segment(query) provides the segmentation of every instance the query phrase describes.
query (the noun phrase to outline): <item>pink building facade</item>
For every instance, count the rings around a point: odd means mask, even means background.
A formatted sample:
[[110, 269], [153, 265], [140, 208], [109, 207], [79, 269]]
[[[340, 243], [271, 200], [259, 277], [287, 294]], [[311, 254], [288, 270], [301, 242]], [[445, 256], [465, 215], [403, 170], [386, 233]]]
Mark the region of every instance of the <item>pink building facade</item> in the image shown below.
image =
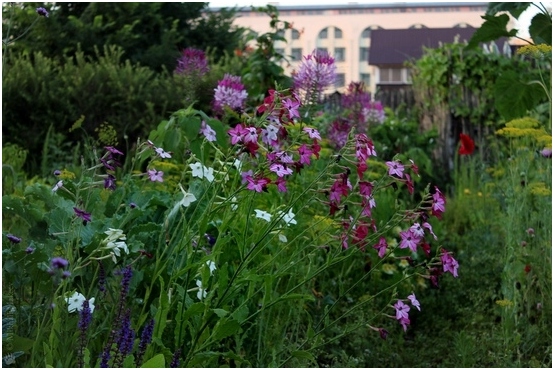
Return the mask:
[[[377, 29], [449, 28], [464, 27], [479, 27], [484, 20], [480, 17], [485, 14], [488, 3], [453, 2], [431, 3], [384, 3], [360, 4], [352, 3], [340, 5], [280, 6], [276, 3], [269, 3], [278, 7], [280, 20], [291, 22], [294, 27], [285, 31], [284, 36], [288, 42], [277, 42], [274, 47], [288, 57], [291, 62], [283, 66], [289, 75], [297, 68], [303, 54], [307, 55], [315, 49], [325, 50], [336, 59], [338, 77], [333, 90], [341, 91], [352, 81], [364, 81], [370, 92], [374, 92], [377, 83], [385, 78], [396, 78], [398, 83], [409, 83], [409, 73], [404, 69], [400, 75], [390, 76], [380, 76], [379, 69], [368, 64], [368, 58], [372, 30]], [[261, 33], [269, 31], [269, 19], [266, 14], [254, 12], [249, 8], [238, 12], [235, 24]]]

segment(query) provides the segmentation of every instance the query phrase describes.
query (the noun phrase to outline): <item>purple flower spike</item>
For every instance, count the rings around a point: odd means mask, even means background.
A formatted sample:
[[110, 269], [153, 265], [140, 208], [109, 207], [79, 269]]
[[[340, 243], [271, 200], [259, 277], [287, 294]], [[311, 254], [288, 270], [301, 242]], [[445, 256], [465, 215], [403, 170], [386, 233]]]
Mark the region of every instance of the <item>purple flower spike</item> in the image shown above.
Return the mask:
[[16, 244], [20, 243], [22, 239], [15, 236], [11, 234], [7, 234], [7, 239], [11, 242], [15, 244]]
[[52, 268], [65, 269], [68, 265], [68, 261], [65, 259], [61, 257], [54, 257], [53, 259], [52, 257], [51, 264]]

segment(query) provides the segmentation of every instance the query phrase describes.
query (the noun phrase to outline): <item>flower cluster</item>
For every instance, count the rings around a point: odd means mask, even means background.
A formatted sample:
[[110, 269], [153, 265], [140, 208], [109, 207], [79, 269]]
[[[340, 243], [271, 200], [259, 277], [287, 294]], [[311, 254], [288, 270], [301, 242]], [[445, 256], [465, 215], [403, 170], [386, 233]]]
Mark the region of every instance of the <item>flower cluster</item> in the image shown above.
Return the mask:
[[[275, 91], [271, 91], [257, 111], [267, 113], [267, 119], [264, 127], [249, 126], [245, 124], [238, 124], [228, 131], [232, 145], [236, 147], [239, 153], [246, 152], [255, 158], [265, 152], [266, 164], [256, 173], [250, 170], [242, 172], [243, 183], [247, 184], [247, 188], [256, 192], [266, 191], [269, 184], [274, 184], [280, 192], [287, 192], [286, 184], [287, 177], [291, 176], [294, 171], [299, 172], [306, 166], [310, 165], [312, 156], [319, 158], [321, 136], [316, 129], [309, 127], [304, 127], [299, 139], [303, 140], [302, 144], [294, 143], [299, 146], [292, 151], [293, 143], [288, 142], [289, 134], [287, 126], [292, 124], [297, 116], [300, 103], [296, 95], [286, 97]], [[269, 176], [277, 178], [272, 180]]]
[[[149, 148], [153, 150], [156, 158], [165, 159], [173, 157], [171, 152], [167, 152], [162, 148], [156, 146], [152, 141], [148, 140], [145, 143], [148, 149]], [[164, 171], [159, 171], [154, 168], [149, 168], [146, 173], [151, 182], [164, 182], [163, 177]]]
[[395, 318], [402, 326], [406, 332], [407, 327], [410, 323], [409, 315], [408, 313], [410, 310], [410, 306], [404, 303], [404, 301], [409, 301], [411, 305], [421, 311], [420, 304], [416, 297], [414, 293], [410, 294], [405, 300], [398, 300], [393, 306], [396, 311]]
[[336, 66], [334, 58], [326, 53], [315, 51], [304, 57], [298, 71], [293, 74], [293, 85], [295, 90], [303, 92], [305, 105], [307, 104], [320, 101], [323, 91], [335, 82], [336, 76]]
[[121, 256], [121, 250], [125, 251], [126, 254], [129, 254], [129, 250], [127, 245], [125, 241], [126, 237], [122, 230], [109, 228], [106, 232], [103, 232], [108, 236], [101, 242], [107, 246], [103, 247], [109, 251], [113, 261], [115, 264], [117, 261], [116, 256], [119, 257]]
[[[392, 160], [385, 163], [388, 168], [388, 175], [392, 177], [396, 180], [398, 180], [406, 184], [407, 187], [410, 194], [413, 194], [414, 189], [414, 185], [412, 177], [408, 173], [404, 172], [406, 168], [400, 161], [396, 160]], [[419, 176], [419, 169], [417, 165], [415, 165], [414, 161], [410, 159], [411, 164], [409, 166], [413, 174]], [[442, 207], [442, 212], [444, 212], [444, 207]]]
[[225, 74], [224, 78], [218, 82], [218, 86], [213, 90], [215, 91], [213, 105], [214, 110], [219, 113], [223, 113], [225, 105], [233, 110], [240, 111], [245, 108], [244, 107], [248, 94], [244, 86], [241, 81], [241, 77], [228, 74]]
[[52, 276], [57, 276], [63, 278], [61, 279], [66, 279], [71, 276], [71, 273], [67, 269], [69, 262], [65, 259], [61, 257], [55, 257], [51, 259], [50, 268], [48, 271]]
[[179, 75], [196, 76], [203, 76], [209, 71], [208, 62], [205, 55], [204, 51], [193, 48], [187, 48], [183, 50], [179, 59], [177, 59], [177, 65], [175, 69], [175, 73]]

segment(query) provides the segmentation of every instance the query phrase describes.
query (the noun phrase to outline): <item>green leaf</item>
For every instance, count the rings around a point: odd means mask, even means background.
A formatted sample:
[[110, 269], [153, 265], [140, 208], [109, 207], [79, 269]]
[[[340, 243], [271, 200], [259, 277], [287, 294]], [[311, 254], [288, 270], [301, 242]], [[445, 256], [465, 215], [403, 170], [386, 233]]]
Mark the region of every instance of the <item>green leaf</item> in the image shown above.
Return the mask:
[[486, 12], [487, 15], [494, 15], [500, 12], [508, 11], [514, 18], [518, 19], [521, 14], [533, 3], [530, 2], [491, 2]]
[[224, 319], [218, 322], [214, 329], [213, 340], [216, 341], [225, 338], [234, 334], [238, 332], [241, 328], [240, 324], [235, 320], [228, 320]]
[[314, 357], [310, 352], [306, 351], [294, 351], [290, 354], [294, 357], [301, 359], [306, 359], [312, 362], [315, 362], [315, 358]]
[[142, 364], [141, 368], [165, 368], [165, 359], [163, 355], [164, 354], [158, 354]]
[[552, 21], [551, 17], [543, 13], [539, 13], [534, 16], [531, 22], [529, 29], [529, 33], [535, 44], [543, 44], [552, 45]]
[[213, 312], [220, 318], [225, 317], [228, 313], [229, 312], [223, 309], [213, 309]]
[[220, 149], [225, 152], [229, 145], [229, 141], [227, 132], [222, 122], [218, 120], [212, 119], [210, 119], [208, 124], [216, 133], [216, 141]]
[[193, 304], [186, 310], [186, 311], [183, 317], [183, 321], [187, 321], [190, 317], [203, 313], [203, 312], [205, 308], [205, 304], [202, 302], [197, 302]]
[[482, 42], [486, 42], [496, 40], [502, 37], [512, 37], [517, 34], [517, 30], [513, 29], [507, 32], [507, 25], [510, 18], [506, 13], [499, 16], [491, 16], [487, 15], [480, 17], [486, 20], [481, 26], [473, 35], [466, 48], [467, 49], [475, 48]]
[[539, 103], [544, 95], [543, 91], [539, 84], [535, 83], [529, 83], [520, 80], [520, 75], [514, 71], [507, 71], [500, 75], [496, 81], [494, 88], [495, 102], [495, 106], [500, 113], [507, 121], [524, 116], [525, 116], [528, 110], [532, 109]]
[[15, 335], [14, 335], [11, 340], [12, 340], [12, 351], [22, 351], [26, 353], [30, 353], [27, 351], [32, 348], [34, 344], [34, 340], [33, 340]]
[[123, 368], [130, 368], [134, 367], [134, 364], [135, 360], [134, 355], [130, 355], [126, 357], [125, 358], [123, 362]]
[[178, 122], [179, 126], [183, 131], [185, 135], [189, 142], [197, 139], [200, 131], [201, 125], [201, 119], [198, 117], [181, 117]]

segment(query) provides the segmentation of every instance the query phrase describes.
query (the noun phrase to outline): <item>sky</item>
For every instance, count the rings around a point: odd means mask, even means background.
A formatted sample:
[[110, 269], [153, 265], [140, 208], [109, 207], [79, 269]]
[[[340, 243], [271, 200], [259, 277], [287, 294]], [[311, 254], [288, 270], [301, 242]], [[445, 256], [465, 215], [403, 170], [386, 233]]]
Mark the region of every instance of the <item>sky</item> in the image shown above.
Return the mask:
[[[249, 7], [250, 5], [259, 6], [263, 6], [269, 3], [276, 5], [286, 6], [295, 5], [330, 5], [354, 3], [362, 4], [373, 3], [388, 3], [385, 1], [361, 1], [327, 0], [298, 0], [294, 1], [288, 0], [271, 1], [255, 0], [219, 0], [209, 1], [209, 7], [231, 7], [235, 5], [239, 7]], [[538, 11], [537, 7], [531, 5], [518, 19], [518, 24], [516, 27], [520, 31], [517, 36], [524, 37], [528, 37], [528, 28], [532, 18]], [[549, 2], [543, 3], [548, 6]]]

